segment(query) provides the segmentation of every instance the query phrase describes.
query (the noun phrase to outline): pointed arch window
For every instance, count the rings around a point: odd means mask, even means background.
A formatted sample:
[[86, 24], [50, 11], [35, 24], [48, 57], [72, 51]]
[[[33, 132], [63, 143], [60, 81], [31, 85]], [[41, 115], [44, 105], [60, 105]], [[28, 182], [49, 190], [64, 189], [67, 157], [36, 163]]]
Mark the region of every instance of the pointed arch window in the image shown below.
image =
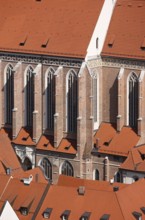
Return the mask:
[[67, 161], [65, 161], [62, 166], [61, 173], [64, 175], [70, 176], [74, 176], [74, 173], [72, 165]]
[[31, 127], [33, 126], [33, 119], [34, 103], [34, 77], [33, 68], [31, 66], [27, 69], [26, 78], [26, 126]]
[[98, 169], [97, 168], [94, 172], [94, 178], [95, 180], [99, 180], [99, 178], [100, 178]]
[[49, 179], [52, 180], [52, 166], [50, 162], [47, 158], [43, 158], [43, 160], [41, 162], [40, 166], [43, 168], [45, 176]]
[[93, 80], [93, 108], [94, 122], [95, 124], [97, 121], [97, 100], [98, 102], [97, 97], [97, 77], [94, 77]]
[[23, 169], [25, 170], [29, 170], [32, 169], [32, 164], [29, 158], [26, 157], [22, 165], [23, 165]]
[[12, 65], [10, 65], [7, 67], [6, 74], [6, 86], [5, 84], [6, 88], [5, 90], [6, 94], [5, 93], [6, 100], [6, 123], [11, 125], [12, 123], [12, 110], [14, 107], [14, 76], [13, 69]]
[[121, 173], [119, 171], [115, 174], [114, 179], [114, 181], [117, 182], [121, 182]]
[[129, 94], [128, 98], [129, 98], [128, 102], [129, 116], [128, 115], [129, 121], [129, 126], [134, 127], [132, 128], [137, 128], [137, 124], [138, 112], [138, 79], [135, 73], [132, 73], [129, 78]]
[[68, 75], [67, 82], [67, 130], [68, 132], [72, 132], [72, 133], [76, 132], [77, 126], [77, 78], [76, 73], [72, 70], [71, 70]]
[[47, 113], [47, 129], [52, 130], [54, 127], [54, 121], [55, 105], [55, 87], [54, 72], [55, 72], [53, 68], [50, 68], [48, 73], [47, 74], [47, 82], [46, 95], [47, 111], [46, 109]]

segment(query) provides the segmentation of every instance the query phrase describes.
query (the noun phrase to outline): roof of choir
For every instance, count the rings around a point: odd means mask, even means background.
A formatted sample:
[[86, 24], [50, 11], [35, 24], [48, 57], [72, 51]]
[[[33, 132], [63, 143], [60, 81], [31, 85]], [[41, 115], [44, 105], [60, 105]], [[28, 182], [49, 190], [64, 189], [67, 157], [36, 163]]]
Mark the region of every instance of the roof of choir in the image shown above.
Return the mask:
[[143, 0], [131, 0], [133, 1], [118, 0], [116, 4], [112, 18], [110, 24], [105, 42], [102, 53], [103, 56], [125, 58], [145, 60], [145, 27], [144, 29], [145, 23], [145, 18], [144, 14], [145, 10], [145, 1]]

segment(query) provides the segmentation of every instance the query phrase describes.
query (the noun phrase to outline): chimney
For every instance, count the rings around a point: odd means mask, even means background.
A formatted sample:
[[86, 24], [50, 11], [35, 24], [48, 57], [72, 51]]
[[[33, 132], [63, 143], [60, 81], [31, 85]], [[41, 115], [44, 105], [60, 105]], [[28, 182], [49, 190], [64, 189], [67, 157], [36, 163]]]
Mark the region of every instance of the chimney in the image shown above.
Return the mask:
[[118, 186], [114, 186], [113, 189], [114, 193], [115, 192], [119, 190], [119, 187]]
[[85, 193], [85, 186], [79, 186], [78, 191], [79, 196], [80, 195], [84, 195]]
[[30, 185], [31, 181], [32, 183], [33, 177], [34, 176], [30, 175], [29, 178], [25, 178], [21, 179], [21, 182], [22, 180], [25, 185]]

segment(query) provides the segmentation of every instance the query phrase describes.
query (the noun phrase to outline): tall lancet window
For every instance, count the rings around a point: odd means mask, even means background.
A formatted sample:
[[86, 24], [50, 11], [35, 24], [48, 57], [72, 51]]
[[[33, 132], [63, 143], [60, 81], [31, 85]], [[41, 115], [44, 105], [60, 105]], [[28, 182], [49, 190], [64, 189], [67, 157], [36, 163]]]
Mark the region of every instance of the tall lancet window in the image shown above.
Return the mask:
[[27, 69], [26, 78], [26, 126], [31, 127], [33, 126], [33, 119], [34, 103], [34, 79], [33, 68], [31, 66]]
[[98, 122], [97, 121], [97, 77], [94, 77], [93, 80], [93, 109], [94, 123]]
[[129, 103], [128, 101], [129, 105], [128, 107], [129, 109], [129, 126], [134, 127], [132, 128], [137, 128], [137, 124], [138, 112], [138, 79], [135, 73], [132, 73], [129, 78]]
[[67, 74], [69, 74], [67, 80], [67, 130], [68, 132], [72, 132], [72, 133], [76, 132], [77, 126], [77, 78], [76, 73], [72, 70]]
[[46, 93], [47, 113], [47, 129], [52, 130], [54, 127], [54, 121], [55, 105], [55, 90], [54, 92], [55, 88], [54, 73], [55, 72], [53, 68], [50, 68], [48, 73], [47, 76], [47, 84]]
[[6, 99], [6, 123], [11, 125], [12, 123], [12, 110], [14, 107], [14, 78], [13, 69], [12, 65], [10, 65], [7, 67], [6, 74], [6, 86], [5, 90], [6, 94], [5, 93], [6, 97], [5, 95]]

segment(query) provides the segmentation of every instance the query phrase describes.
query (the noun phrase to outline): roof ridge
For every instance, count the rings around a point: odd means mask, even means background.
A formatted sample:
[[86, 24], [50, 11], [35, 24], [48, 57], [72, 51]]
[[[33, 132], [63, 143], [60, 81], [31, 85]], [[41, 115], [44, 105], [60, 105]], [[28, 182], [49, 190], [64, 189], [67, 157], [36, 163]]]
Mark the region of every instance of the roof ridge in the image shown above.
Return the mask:
[[114, 192], [115, 194], [116, 199], [119, 207], [124, 220], [125, 220], [125, 217], [123, 211], [119, 202], [119, 199], [117, 195], [118, 192]]

